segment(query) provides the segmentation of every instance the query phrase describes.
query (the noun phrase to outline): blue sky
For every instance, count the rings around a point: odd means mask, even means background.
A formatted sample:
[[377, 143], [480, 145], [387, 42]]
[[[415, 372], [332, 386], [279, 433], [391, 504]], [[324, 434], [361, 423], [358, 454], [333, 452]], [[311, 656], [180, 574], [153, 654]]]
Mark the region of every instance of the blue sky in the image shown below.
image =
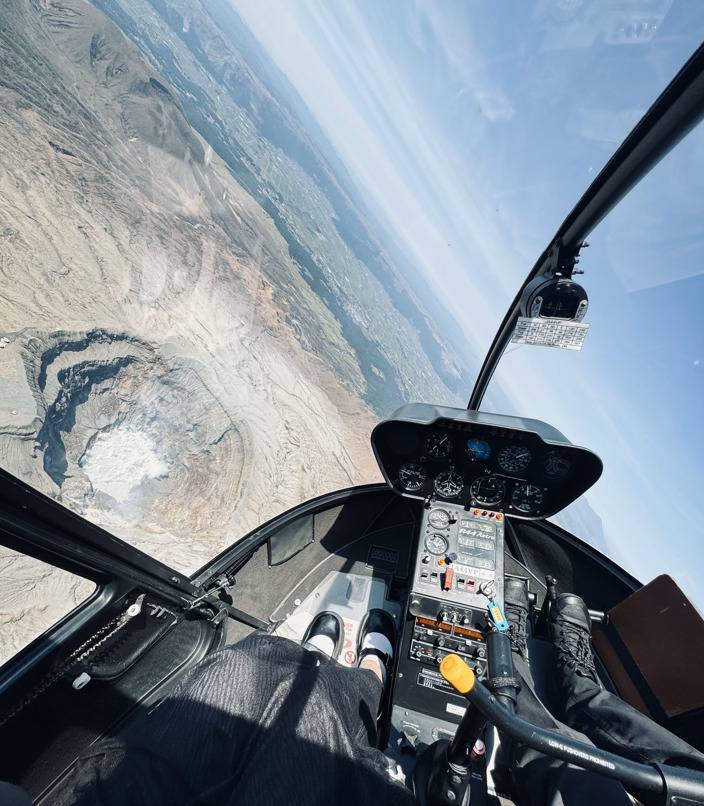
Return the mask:
[[[384, 2], [328, 2], [324, 0], [236, 0], [234, 5], [311, 110], [385, 230], [406, 253], [411, 270], [422, 272], [460, 323], [470, 344], [482, 356], [517, 286], [575, 202], [629, 130], [698, 45], [704, 30], [704, 4], [658, 0], [585, 3], [574, 0], [491, 2], [388, 0]], [[584, 351], [578, 355], [535, 348], [511, 348], [497, 379], [515, 413], [544, 418], [603, 457], [607, 470], [588, 498], [603, 523], [606, 544], [598, 546], [645, 581], [669, 569], [702, 606], [704, 599], [704, 537], [698, 493], [704, 444], [699, 416], [704, 358], [700, 324], [703, 299], [701, 220], [704, 135], [698, 129], [594, 234], [584, 261], [592, 327]]]

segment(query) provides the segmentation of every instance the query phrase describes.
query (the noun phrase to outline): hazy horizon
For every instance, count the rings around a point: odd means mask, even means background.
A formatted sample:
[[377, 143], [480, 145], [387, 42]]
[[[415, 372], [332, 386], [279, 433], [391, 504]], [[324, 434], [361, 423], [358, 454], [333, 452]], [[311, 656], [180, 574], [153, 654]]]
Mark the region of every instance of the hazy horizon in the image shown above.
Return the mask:
[[[272, 59], [293, 84], [384, 228], [409, 256], [409, 270], [421, 272], [462, 327], [471, 349], [483, 356], [516, 289], [569, 211], [626, 135], [700, 43], [704, 8], [678, 2], [607, 4], [414, 2], [328, 4], [317, 1], [234, 0], [233, 4]], [[597, 517], [591, 521], [594, 540], [599, 518], [605, 529], [605, 552], [645, 581], [669, 568], [701, 603], [704, 592], [693, 567], [704, 569], [704, 555], [677, 529], [671, 539], [680, 547], [663, 561], [658, 542], [668, 520], [666, 501], [676, 496], [678, 509], [701, 534], [701, 509], [695, 492], [699, 474], [691, 436], [660, 423], [660, 400], [642, 387], [641, 356], [660, 356], [666, 375], [674, 362], [664, 355], [641, 305], [646, 291], [691, 275], [695, 230], [677, 233], [687, 245], [675, 262], [668, 256], [667, 223], [697, 218], [679, 208], [688, 196], [683, 155], [675, 153], [594, 233], [594, 246], [584, 258], [584, 282], [593, 304], [586, 319], [593, 324], [582, 354], [562, 354], [541, 348], [509, 348], [485, 401], [487, 408], [507, 399], [509, 412], [548, 420], [571, 439], [602, 454], [606, 473], [586, 498]], [[693, 417], [701, 383], [699, 343], [687, 329], [670, 346], [692, 356], [675, 407]], [[646, 205], [651, 242], [624, 224], [626, 210], [637, 211]], [[666, 436], [641, 457], [642, 433], [661, 428]], [[698, 159], [700, 132], [681, 147], [689, 160]], [[564, 524], [587, 523], [574, 507], [561, 518]], [[668, 221], [652, 206], [667, 197]], [[612, 360], [614, 342], [626, 350], [619, 363]], [[654, 480], [660, 467], [673, 467], [669, 478]], [[630, 342], [622, 329], [628, 321], [637, 338]], [[683, 488], [692, 491], [685, 504], [677, 493]], [[695, 429], [695, 445], [701, 444], [701, 429]]]

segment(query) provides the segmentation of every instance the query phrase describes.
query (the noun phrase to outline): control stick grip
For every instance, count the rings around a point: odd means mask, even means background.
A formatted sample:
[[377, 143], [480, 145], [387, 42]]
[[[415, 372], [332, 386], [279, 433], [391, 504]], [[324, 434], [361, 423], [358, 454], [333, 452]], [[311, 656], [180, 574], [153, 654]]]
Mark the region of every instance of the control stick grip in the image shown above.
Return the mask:
[[458, 693], [466, 695], [474, 688], [476, 682], [476, 678], [472, 669], [464, 662], [460, 656], [453, 654], [446, 655], [440, 664], [440, 671], [445, 680], [453, 686]]
[[447, 655], [439, 666], [443, 678], [469, 701], [482, 715], [500, 731], [517, 741], [542, 753], [577, 765], [620, 781], [631, 791], [637, 793], [653, 793], [665, 797], [668, 804], [674, 802], [673, 795], [682, 796], [683, 802], [704, 804], [704, 773], [686, 768], [663, 764], [642, 764], [576, 740], [567, 735], [535, 725], [519, 717], [499, 703], [498, 699], [483, 684], [478, 681], [463, 659], [455, 655]]

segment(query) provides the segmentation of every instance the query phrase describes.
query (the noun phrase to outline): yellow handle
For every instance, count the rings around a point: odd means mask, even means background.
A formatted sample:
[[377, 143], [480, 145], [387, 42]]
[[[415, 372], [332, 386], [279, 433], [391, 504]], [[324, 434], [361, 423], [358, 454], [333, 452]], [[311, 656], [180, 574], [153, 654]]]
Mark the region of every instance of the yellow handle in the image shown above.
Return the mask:
[[440, 664], [440, 671], [445, 680], [451, 684], [457, 692], [465, 695], [471, 691], [475, 683], [475, 675], [471, 668], [457, 655], [451, 654], [444, 657]]

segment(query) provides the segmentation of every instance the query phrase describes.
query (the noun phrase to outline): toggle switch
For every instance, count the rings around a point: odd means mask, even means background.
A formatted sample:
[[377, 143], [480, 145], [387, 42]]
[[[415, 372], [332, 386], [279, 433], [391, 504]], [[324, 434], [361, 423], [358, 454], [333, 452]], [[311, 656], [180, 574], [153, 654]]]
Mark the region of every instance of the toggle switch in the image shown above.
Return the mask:
[[442, 588], [444, 591], [448, 591], [452, 590], [453, 586], [454, 572], [451, 566], [448, 564], [444, 573], [443, 578], [443, 583]]

